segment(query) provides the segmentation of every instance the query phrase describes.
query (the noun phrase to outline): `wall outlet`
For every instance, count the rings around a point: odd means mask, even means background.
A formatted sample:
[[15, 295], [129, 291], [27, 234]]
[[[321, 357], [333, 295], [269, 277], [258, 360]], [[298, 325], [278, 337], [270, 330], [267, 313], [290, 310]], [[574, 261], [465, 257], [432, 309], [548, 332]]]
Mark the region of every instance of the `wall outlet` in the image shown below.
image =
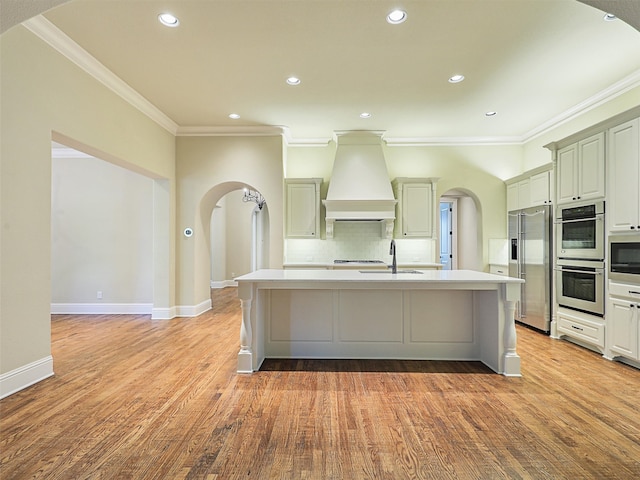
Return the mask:
[[103, 294], [102, 291], [97, 291], [97, 299], [101, 299], [103, 298]]

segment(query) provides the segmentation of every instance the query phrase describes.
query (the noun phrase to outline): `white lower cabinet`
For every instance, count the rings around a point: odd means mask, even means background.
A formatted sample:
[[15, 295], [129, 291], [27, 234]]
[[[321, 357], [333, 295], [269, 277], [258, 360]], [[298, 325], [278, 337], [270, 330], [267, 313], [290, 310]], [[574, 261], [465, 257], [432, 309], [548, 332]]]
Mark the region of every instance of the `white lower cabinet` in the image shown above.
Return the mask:
[[508, 276], [508, 266], [506, 265], [490, 264], [489, 271], [489, 273], [498, 275], [507, 276]]
[[608, 338], [609, 349], [612, 357], [621, 356], [636, 361], [640, 361], [640, 329], [639, 325], [640, 295], [640, 286], [610, 282], [608, 308], [607, 312]]
[[576, 311], [559, 308], [557, 312], [557, 331], [559, 336], [567, 336], [589, 346], [595, 347], [603, 353], [605, 346], [605, 321], [601, 318], [586, 314], [582, 314]]

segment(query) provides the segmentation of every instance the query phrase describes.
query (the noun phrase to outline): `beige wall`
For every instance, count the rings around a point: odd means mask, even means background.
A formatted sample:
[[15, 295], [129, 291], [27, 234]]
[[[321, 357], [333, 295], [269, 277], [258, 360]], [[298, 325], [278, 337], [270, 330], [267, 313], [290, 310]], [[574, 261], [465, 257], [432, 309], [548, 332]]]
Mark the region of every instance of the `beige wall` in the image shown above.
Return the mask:
[[[283, 156], [282, 137], [177, 137], [177, 178], [178, 208], [177, 223], [180, 231], [187, 227], [195, 229], [192, 238], [181, 236], [178, 242], [177, 266], [180, 273], [177, 288], [177, 305], [182, 306], [200, 305], [210, 299], [210, 225], [211, 213], [217, 201], [225, 195], [246, 185], [263, 194], [269, 206], [270, 218], [269, 264], [273, 269], [282, 267], [283, 239], [282, 213], [283, 209]], [[233, 250], [227, 237], [227, 253]]]
[[[89, 146], [109, 159], [159, 179], [173, 180], [175, 148], [173, 136], [98, 82], [80, 70], [21, 26], [16, 26], [0, 36], [1, 114], [0, 178], [1, 212], [0, 263], [0, 375], [50, 357], [51, 247], [51, 148], [52, 131], [57, 141], [63, 138], [77, 142], [76, 146]], [[163, 268], [167, 270], [172, 262], [173, 242], [169, 228], [173, 228], [171, 186], [165, 184], [163, 221], [166, 228], [161, 236], [154, 230], [154, 237], [164, 240]], [[172, 282], [171, 272], [156, 273], [166, 282]], [[172, 286], [164, 285], [166, 296], [173, 290]]]

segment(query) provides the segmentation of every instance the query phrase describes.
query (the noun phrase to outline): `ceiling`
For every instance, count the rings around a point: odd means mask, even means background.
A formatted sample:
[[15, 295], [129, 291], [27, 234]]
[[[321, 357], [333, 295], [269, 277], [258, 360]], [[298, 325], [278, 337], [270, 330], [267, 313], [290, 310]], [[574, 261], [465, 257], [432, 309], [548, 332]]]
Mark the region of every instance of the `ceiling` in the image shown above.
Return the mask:
[[[574, 0], [219, 0], [142, 1], [95, 0], [68, 2], [45, 12], [43, 16], [175, 123], [178, 133], [236, 130], [282, 125], [290, 141], [303, 143], [330, 138], [335, 130], [384, 130], [386, 140], [412, 143], [521, 142], [568, 117], [640, 84], [640, 32], [621, 20], [605, 23], [602, 11]], [[385, 22], [386, 14], [399, 5], [408, 13], [407, 21], [396, 26]], [[156, 17], [163, 12], [170, 12], [181, 20], [177, 28], [164, 27]], [[293, 74], [302, 80], [298, 86], [288, 86], [284, 80]], [[464, 82], [453, 84], [447, 81], [453, 74], [464, 74]], [[362, 112], [371, 112], [371, 118], [359, 118]], [[239, 119], [229, 119], [231, 112], [241, 115]], [[498, 114], [487, 118], [489, 110]]]

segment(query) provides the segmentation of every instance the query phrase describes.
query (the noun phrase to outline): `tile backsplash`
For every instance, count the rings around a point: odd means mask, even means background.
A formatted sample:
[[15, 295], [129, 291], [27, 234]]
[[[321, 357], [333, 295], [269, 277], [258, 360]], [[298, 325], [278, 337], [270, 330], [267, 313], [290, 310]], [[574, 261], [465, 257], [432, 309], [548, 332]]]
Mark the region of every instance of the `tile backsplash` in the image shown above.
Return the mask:
[[[311, 239], [285, 239], [285, 263], [329, 263], [336, 259], [365, 260], [381, 260], [386, 262], [390, 261], [389, 249], [391, 241], [381, 236], [381, 225], [377, 222], [335, 222], [334, 227], [334, 238], [325, 240]], [[425, 262], [434, 262], [433, 253], [433, 239], [396, 239], [397, 260], [404, 263]]]

